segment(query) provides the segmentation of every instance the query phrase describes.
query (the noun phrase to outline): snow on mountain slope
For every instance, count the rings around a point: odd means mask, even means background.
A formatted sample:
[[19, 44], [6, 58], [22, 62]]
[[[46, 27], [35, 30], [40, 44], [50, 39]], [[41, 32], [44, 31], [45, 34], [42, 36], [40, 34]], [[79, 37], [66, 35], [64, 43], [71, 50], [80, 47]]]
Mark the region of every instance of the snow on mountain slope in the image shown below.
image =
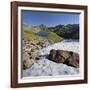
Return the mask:
[[78, 53], [79, 53], [79, 42], [58, 42], [60, 43], [56, 43], [47, 47], [47, 48], [42, 49], [40, 52], [41, 55], [46, 55], [50, 53], [48, 52], [52, 49], [58, 50], [57, 49], [63, 50], [72, 51]]
[[32, 65], [32, 67], [24, 71], [23, 74], [24, 77], [29, 76], [27, 77], [32, 76], [50, 76], [63, 75], [75, 75], [79, 73], [79, 69], [78, 68], [74, 68], [66, 65], [64, 64], [58, 64], [47, 59], [43, 59], [36, 62], [38, 63], [34, 63], [34, 65]]
[[79, 74], [79, 68], [76, 68], [68, 66], [64, 64], [54, 63], [56, 62], [51, 61], [46, 58], [46, 55], [50, 53], [48, 52], [52, 49], [56, 49], [57, 51], [57, 49], [71, 51], [79, 53], [79, 43], [77, 42], [60, 42], [49, 46], [48, 47], [41, 50], [40, 51], [40, 55], [43, 55], [43, 57], [35, 63], [33, 64], [31, 68], [28, 69], [23, 71], [23, 75], [24, 77], [35, 76], [49, 76], [64, 75], [74, 75]]

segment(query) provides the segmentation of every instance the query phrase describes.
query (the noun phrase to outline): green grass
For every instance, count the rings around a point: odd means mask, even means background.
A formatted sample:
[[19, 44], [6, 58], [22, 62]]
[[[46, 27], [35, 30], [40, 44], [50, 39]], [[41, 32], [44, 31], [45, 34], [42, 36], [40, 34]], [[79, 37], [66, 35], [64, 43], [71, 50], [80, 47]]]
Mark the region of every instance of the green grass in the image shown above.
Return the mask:
[[47, 39], [51, 40], [55, 42], [59, 42], [63, 40], [64, 39], [56, 34], [57, 33], [52, 32], [48, 32], [48, 35], [45, 37], [39, 36], [35, 34], [36, 33], [32, 31], [34, 30], [25, 29], [27, 30], [24, 30], [24, 37], [26, 40], [35, 39], [40, 40]]
[[56, 34], [57, 33], [52, 32], [48, 32], [48, 34], [47, 38], [54, 41], [54, 42], [58, 42], [63, 40], [64, 39]]
[[35, 39], [38, 40], [48, 39], [54, 41], [55, 42], [59, 42], [63, 40], [64, 39], [55, 33], [50, 31], [48, 31], [48, 35], [45, 37], [36, 35], [36, 33], [41, 31], [43, 31], [38, 28], [32, 28], [28, 26], [24, 25], [23, 26], [23, 38], [27, 40]]
[[30, 27], [27, 25], [23, 25], [23, 30], [26, 31], [30, 31], [31, 34], [31, 32], [36, 33], [42, 31], [38, 28], [34, 28]]
[[24, 39], [29, 40], [33, 39], [42, 40], [43, 38], [34, 34], [36, 33], [32, 31], [34, 30], [26, 29], [25, 29], [23, 34], [24, 38]]
[[42, 37], [36, 35], [34, 34], [40, 31], [40, 29], [35, 28], [37, 29], [32, 28], [27, 25], [23, 24], [23, 38], [27, 40], [35, 39], [38, 40], [42, 40]]

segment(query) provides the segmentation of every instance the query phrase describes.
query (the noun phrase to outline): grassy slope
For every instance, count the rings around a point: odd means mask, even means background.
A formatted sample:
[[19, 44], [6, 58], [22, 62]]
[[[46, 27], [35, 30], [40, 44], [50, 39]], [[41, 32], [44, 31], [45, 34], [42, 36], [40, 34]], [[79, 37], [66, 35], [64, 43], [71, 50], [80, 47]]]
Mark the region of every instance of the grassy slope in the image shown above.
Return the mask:
[[41, 30], [36, 30], [32, 28], [28, 27], [23, 27], [24, 33], [23, 32], [24, 36], [24, 39], [28, 40], [33, 39], [41, 40], [42, 38], [42, 37], [35, 35], [35, 33], [40, 31]]
[[41, 31], [43, 31], [38, 28], [33, 28], [23, 25], [24, 35], [24, 39], [29, 40], [31, 39], [42, 40], [45, 38], [46, 40], [46, 38], [55, 42], [58, 42], [63, 40], [64, 39], [56, 34], [56, 33], [48, 31], [48, 36], [44, 37], [36, 35], [34, 34]]
[[54, 42], [58, 42], [63, 40], [64, 39], [56, 34], [57, 33], [52, 32], [48, 32], [48, 34], [47, 38], [54, 41]]

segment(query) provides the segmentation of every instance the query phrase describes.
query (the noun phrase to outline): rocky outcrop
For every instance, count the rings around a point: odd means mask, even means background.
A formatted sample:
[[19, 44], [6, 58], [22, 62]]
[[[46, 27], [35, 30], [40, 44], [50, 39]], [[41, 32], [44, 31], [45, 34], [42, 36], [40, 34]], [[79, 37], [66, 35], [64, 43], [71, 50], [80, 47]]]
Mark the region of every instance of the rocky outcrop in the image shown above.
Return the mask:
[[48, 54], [48, 59], [57, 63], [62, 63], [67, 65], [70, 66], [78, 68], [79, 66], [79, 54], [71, 51], [57, 50], [52, 49], [50, 52], [49, 56]]
[[36, 61], [40, 59], [39, 50], [48, 46], [49, 44], [48, 40], [40, 40], [40, 41], [35, 39], [27, 40], [23, 39], [22, 44], [23, 42], [23, 54], [22, 52], [23, 60], [23, 68], [24, 70], [30, 68]]
[[34, 55], [34, 53], [31, 55], [28, 54], [30, 53], [24, 52], [23, 55], [23, 69], [27, 69], [33, 65], [34, 63], [35, 62], [36, 62], [35, 58], [37, 57], [36, 52]]

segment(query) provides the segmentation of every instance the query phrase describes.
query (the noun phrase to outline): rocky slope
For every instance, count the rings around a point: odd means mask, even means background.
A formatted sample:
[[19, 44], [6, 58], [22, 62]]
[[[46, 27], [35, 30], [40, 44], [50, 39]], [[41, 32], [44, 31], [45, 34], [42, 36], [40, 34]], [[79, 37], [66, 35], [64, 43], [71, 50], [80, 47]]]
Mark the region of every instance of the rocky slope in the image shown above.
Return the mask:
[[23, 69], [27, 69], [31, 67], [38, 59], [39, 61], [40, 56], [39, 51], [43, 48], [47, 47], [49, 45], [49, 41], [45, 39], [44, 40], [40, 40], [40, 41], [36, 39], [24, 40], [23, 38], [23, 50], [22, 54], [23, 58]]
[[61, 63], [59, 64], [60, 63], [56, 63], [47, 59], [43, 59], [45, 58], [41, 59], [34, 63], [31, 68], [29, 68], [25, 70], [23, 70], [23, 77], [28, 77], [33, 76], [31, 77], [36, 76], [51, 76], [64, 75], [75, 75], [79, 74], [79, 69], [77, 68], [71, 67]]
[[39, 51], [37, 49], [38, 54], [33, 56], [35, 57], [34, 58], [39, 55], [38, 60], [36, 59], [33, 59], [34, 61], [32, 65], [30, 65], [30, 67], [26, 69], [23, 70], [23, 75], [24, 77], [35, 76], [47, 76], [62, 75], [75, 75], [79, 74], [79, 68], [76, 68], [71, 66], [65, 65], [67, 64], [53, 62], [53, 61], [48, 59], [47, 57], [49, 54], [51, 49], [59, 50], [57, 49], [63, 50], [72, 51], [79, 54], [79, 43], [75, 42], [72, 43], [68, 42], [70, 43], [66, 42], [58, 42], [60, 43], [53, 44], [46, 47], [41, 48]]

